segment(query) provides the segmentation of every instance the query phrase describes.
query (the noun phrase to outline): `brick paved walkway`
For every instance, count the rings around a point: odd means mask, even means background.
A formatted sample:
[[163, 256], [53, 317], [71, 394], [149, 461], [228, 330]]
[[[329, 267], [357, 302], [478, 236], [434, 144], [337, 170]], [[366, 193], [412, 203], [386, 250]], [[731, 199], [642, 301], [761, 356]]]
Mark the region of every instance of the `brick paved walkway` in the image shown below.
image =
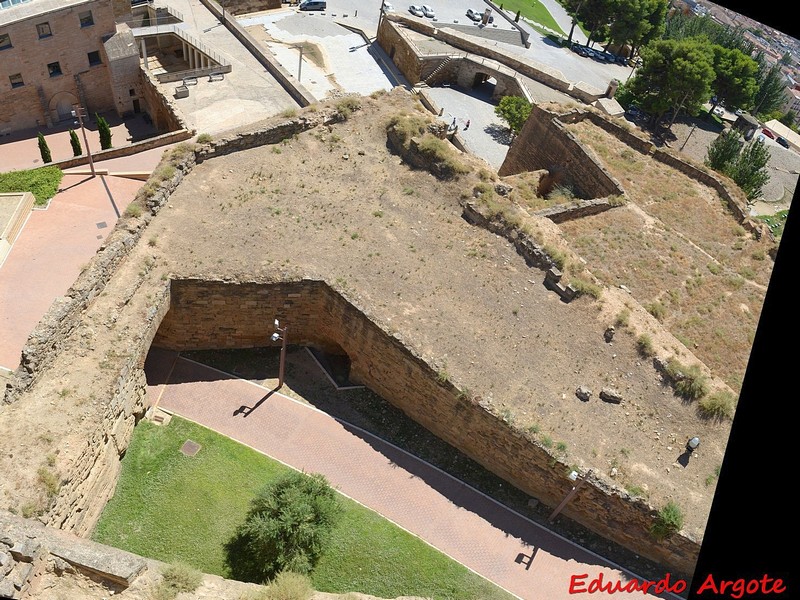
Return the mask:
[[[340, 421], [316, 409], [232, 376], [154, 348], [147, 360], [148, 395], [159, 407], [211, 428], [298, 469], [324, 474], [339, 491], [371, 508], [491, 581], [526, 600], [557, 600], [575, 597], [568, 594], [570, 575], [588, 573], [587, 582], [601, 571], [606, 581], [627, 580], [630, 576], [596, 555], [557, 536], [435, 468], [360, 429]], [[628, 598], [656, 598], [638, 592], [624, 595]], [[262, 400], [257, 409], [247, 412]]]

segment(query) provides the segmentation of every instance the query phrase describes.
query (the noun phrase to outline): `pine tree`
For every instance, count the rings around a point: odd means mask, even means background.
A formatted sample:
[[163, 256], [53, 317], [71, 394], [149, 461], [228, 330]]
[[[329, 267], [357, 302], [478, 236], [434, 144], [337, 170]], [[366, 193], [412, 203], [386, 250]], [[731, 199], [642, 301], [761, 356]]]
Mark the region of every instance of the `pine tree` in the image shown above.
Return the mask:
[[39, 131], [38, 136], [38, 144], [41, 156], [44, 163], [48, 163], [52, 162], [52, 158], [50, 150], [43, 134]]
[[76, 132], [70, 128], [69, 133], [71, 146], [73, 151], [73, 155], [77, 157], [82, 155], [82, 147], [79, 139]]
[[98, 131], [100, 136], [101, 148], [103, 150], [112, 148], [111, 138], [112, 134], [109, 124], [104, 118], [96, 113], [95, 116], [98, 127]]

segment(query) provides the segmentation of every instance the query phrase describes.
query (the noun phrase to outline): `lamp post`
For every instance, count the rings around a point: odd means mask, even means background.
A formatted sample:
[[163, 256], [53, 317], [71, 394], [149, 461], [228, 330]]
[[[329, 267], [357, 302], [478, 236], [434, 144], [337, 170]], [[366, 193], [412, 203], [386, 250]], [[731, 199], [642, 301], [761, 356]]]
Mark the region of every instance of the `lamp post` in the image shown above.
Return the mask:
[[282, 343], [279, 366], [278, 384], [276, 390], [280, 389], [283, 385], [285, 368], [285, 364], [287, 344], [287, 333], [288, 326], [281, 327], [278, 319], [274, 319], [274, 325], [276, 332], [272, 334], [271, 339], [273, 343], [281, 339]]
[[568, 477], [571, 481], [576, 482], [575, 484], [562, 501], [551, 514], [548, 519], [551, 523], [566, 505], [575, 495], [580, 488], [585, 483], [586, 477], [590, 476], [593, 471], [589, 470], [584, 478], [580, 478], [576, 471], [571, 472]]
[[84, 125], [83, 118], [86, 114], [85, 109], [76, 104], [77, 105], [73, 105], [72, 116], [77, 118], [80, 125], [89, 161], [92, 177], [96, 176], [95, 168], [94, 167], [92, 154], [89, 145]]
[[301, 74], [303, 55], [303, 46], [302, 45], [298, 46], [291, 46], [295, 49], [299, 50], [298, 76], [298, 84], [301, 80]]

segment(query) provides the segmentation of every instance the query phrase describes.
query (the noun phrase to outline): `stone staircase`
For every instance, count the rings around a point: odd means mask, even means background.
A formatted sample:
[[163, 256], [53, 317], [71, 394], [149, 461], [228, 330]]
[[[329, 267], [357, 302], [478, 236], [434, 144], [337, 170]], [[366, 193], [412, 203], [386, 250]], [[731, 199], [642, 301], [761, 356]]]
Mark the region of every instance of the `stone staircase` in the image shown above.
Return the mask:
[[430, 84], [431, 80], [441, 71], [452, 61], [452, 57], [447, 57], [443, 60], [441, 64], [434, 69], [423, 81], [422, 83], [426, 84], [426, 85]]

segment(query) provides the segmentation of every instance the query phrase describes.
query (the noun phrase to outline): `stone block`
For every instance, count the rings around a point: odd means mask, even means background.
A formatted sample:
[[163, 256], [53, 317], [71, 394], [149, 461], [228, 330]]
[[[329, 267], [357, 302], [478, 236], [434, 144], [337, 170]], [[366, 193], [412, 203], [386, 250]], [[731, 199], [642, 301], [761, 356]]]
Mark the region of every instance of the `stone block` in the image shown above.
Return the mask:
[[600, 393], [600, 399], [608, 403], [619, 404], [622, 402], [622, 398], [621, 394], [617, 391], [611, 388], [603, 388]]

